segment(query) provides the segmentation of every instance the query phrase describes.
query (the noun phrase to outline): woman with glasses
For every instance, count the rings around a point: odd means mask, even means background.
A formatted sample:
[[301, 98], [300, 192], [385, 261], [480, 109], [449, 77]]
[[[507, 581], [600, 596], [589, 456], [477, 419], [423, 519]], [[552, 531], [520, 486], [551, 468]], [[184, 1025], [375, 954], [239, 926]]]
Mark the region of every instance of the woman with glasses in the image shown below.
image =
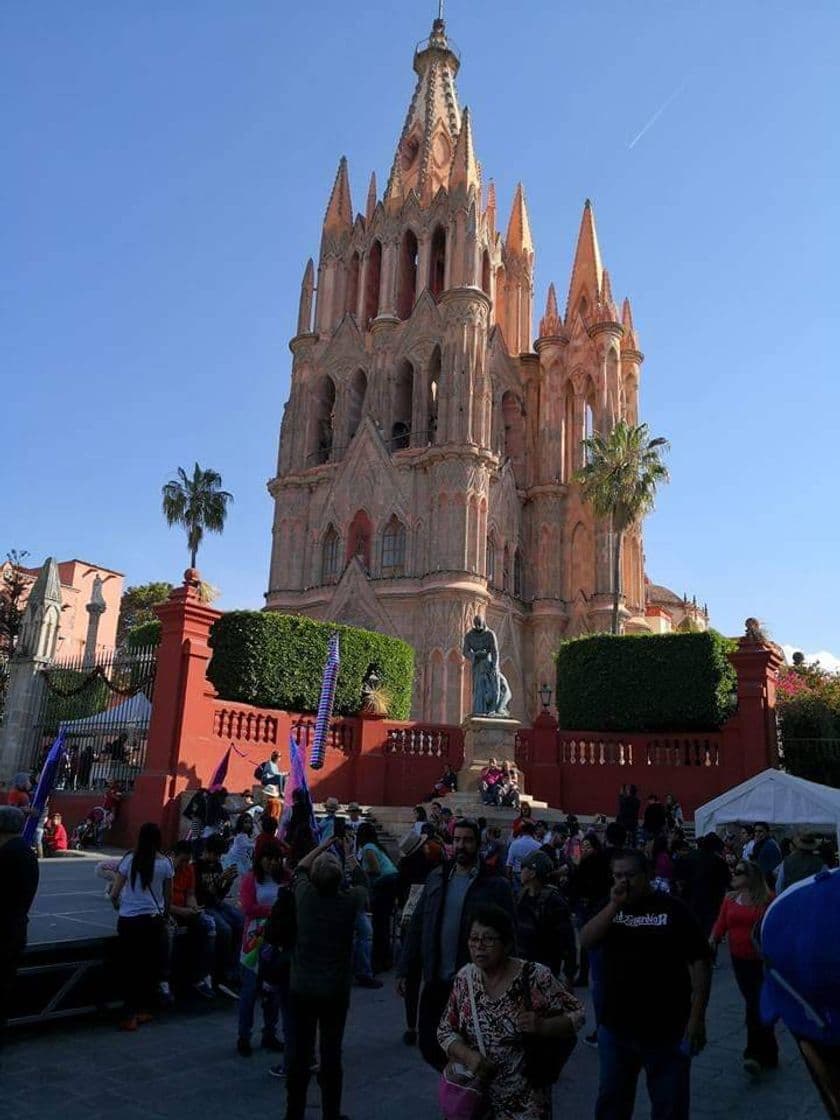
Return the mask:
[[778, 1048], [773, 1027], [762, 1024], [760, 1012], [760, 997], [763, 979], [763, 964], [753, 939], [753, 930], [761, 920], [774, 896], [768, 887], [764, 874], [758, 864], [742, 859], [735, 865], [732, 881], [733, 890], [725, 896], [710, 938], [710, 945], [714, 951], [728, 934], [731, 957], [736, 980], [746, 1005], [747, 1045], [742, 1058], [745, 1072], [755, 1075], [766, 1069], [778, 1068]]
[[[572, 1039], [584, 1020], [583, 1007], [552, 974], [548, 968], [513, 957], [514, 932], [511, 917], [498, 907], [488, 906], [476, 910], [468, 938], [471, 961], [458, 972], [438, 1030], [438, 1040], [449, 1061], [465, 1066], [485, 1085], [487, 1108], [482, 1120], [551, 1120], [550, 1087], [535, 1087], [525, 1076], [525, 1039], [528, 1034], [544, 1038]], [[472, 1007], [471, 988], [483, 1045], [479, 1044]]]

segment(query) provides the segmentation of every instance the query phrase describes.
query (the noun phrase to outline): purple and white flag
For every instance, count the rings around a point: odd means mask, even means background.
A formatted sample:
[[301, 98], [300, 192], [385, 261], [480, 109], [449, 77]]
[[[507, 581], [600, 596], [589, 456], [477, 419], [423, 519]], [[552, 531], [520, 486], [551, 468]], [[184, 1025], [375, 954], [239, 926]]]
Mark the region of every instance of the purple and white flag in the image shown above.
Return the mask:
[[323, 674], [321, 691], [309, 763], [310, 767], [315, 770], [323, 768], [327, 735], [332, 714], [340, 662], [339, 645], [339, 634], [336, 632], [331, 636]]

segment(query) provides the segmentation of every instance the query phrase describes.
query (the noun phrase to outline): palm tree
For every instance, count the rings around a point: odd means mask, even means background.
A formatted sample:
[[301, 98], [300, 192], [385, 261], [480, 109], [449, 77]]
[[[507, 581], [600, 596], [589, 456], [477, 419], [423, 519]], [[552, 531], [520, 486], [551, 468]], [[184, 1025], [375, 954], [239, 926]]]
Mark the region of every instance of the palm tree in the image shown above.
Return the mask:
[[581, 485], [583, 497], [591, 503], [596, 517], [610, 518], [613, 534], [613, 603], [611, 633], [619, 634], [619, 604], [621, 593], [621, 552], [624, 535], [653, 508], [658, 484], [669, 481], [669, 474], [660, 454], [670, 446], [665, 438], [650, 438], [647, 424], [633, 426], [620, 419], [606, 437], [597, 432], [582, 441], [587, 461], [574, 477]]
[[180, 523], [187, 531], [188, 546], [191, 554], [190, 566], [195, 569], [197, 552], [206, 531], [219, 533], [223, 531], [229, 503], [233, 501], [233, 495], [221, 489], [222, 480], [220, 474], [212, 469], [203, 470], [196, 461], [191, 479], [180, 466], [177, 471], [177, 478], [169, 481], [162, 487], [162, 509], [167, 522], [171, 526]]

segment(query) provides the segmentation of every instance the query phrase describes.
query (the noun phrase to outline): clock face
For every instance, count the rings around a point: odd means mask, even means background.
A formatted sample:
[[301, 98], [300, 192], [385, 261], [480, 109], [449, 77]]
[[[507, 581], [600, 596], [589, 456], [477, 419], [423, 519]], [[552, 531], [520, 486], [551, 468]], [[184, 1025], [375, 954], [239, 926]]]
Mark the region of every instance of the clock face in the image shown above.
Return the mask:
[[403, 143], [401, 151], [402, 166], [405, 170], [409, 170], [415, 163], [418, 157], [419, 149], [420, 145], [418, 139], [414, 136], [409, 136]]

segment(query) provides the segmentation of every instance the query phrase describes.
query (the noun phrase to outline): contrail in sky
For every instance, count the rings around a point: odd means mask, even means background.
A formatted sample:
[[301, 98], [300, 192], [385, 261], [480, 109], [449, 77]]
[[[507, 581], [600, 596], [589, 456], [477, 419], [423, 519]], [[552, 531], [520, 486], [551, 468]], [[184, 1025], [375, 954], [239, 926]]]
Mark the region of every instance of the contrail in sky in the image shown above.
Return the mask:
[[686, 86], [688, 79], [686, 78], [655, 112], [638, 133], [627, 146], [630, 151], [639, 141], [653, 126], [670, 105], [680, 94]]

